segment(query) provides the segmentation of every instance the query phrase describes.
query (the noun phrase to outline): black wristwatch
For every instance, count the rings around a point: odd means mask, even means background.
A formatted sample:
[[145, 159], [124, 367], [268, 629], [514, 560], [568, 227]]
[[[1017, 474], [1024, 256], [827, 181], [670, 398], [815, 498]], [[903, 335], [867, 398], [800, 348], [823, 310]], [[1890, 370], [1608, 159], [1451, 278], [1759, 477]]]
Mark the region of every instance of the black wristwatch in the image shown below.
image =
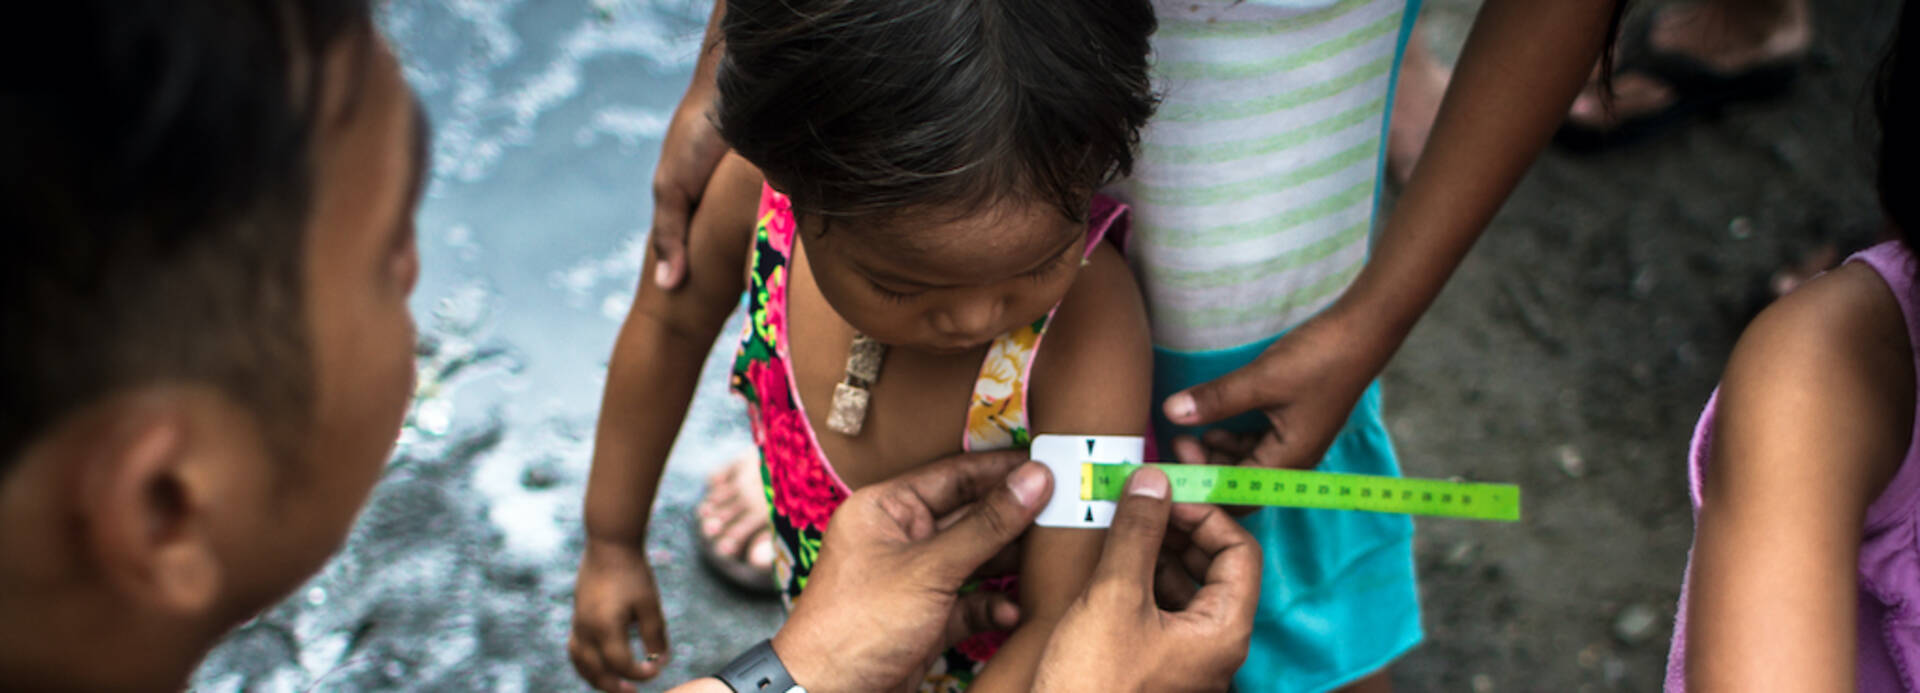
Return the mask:
[[722, 668], [714, 676], [727, 685], [736, 693], [807, 693], [806, 689], [795, 682], [773, 648], [769, 639], [760, 642]]

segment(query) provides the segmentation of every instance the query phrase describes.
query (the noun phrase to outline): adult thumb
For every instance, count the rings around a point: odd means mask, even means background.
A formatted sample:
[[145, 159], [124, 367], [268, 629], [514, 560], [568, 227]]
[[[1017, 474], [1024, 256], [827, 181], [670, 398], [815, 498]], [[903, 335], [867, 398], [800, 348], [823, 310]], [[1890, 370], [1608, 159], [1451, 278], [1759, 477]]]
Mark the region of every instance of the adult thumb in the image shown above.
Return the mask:
[[981, 500], [965, 510], [959, 519], [924, 543], [929, 559], [937, 561], [943, 573], [957, 581], [963, 580], [1022, 534], [1046, 504], [1052, 489], [1052, 478], [1043, 464], [1029, 462], [1012, 471], [1005, 481]]
[[1172, 423], [1183, 425], [1204, 425], [1270, 406], [1263, 382], [1267, 376], [1261, 359], [1251, 363], [1214, 380], [1171, 395], [1163, 403], [1164, 413]]
[[1100, 583], [1131, 586], [1128, 592], [1148, 596], [1153, 586], [1157, 559], [1164, 540], [1171, 508], [1169, 482], [1164, 472], [1152, 467], [1142, 467], [1131, 475], [1126, 485], [1126, 490], [1115, 511], [1100, 561], [1095, 570], [1095, 580]]

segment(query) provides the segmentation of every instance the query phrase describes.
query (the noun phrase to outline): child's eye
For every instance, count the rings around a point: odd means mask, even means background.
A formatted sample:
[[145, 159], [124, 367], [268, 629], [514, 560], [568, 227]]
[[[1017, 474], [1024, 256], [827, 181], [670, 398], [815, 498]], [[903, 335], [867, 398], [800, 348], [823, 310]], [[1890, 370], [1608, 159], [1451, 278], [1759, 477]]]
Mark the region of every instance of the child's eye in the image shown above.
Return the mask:
[[879, 295], [884, 299], [890, 302], [899, 303], [904, 303], [919, 295], [919, 292], [907, 293], [894, 291], [878, 284], [870, 282], [870, 284]]
[[1070, 254], [1071, 246], [1067, 250], [1062, 252], [1040, 266], [1020, 275], [1021, 277], [1037, 281], [1043, 279], [1063, 264], [1063, 260]]

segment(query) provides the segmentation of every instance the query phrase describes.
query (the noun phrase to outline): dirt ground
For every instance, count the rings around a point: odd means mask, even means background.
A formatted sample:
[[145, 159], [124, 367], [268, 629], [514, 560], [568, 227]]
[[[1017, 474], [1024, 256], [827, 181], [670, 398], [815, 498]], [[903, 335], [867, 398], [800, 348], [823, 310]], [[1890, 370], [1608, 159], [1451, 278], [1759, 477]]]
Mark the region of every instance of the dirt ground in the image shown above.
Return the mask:
[[[1814, 59], [1785, 99], [1737, 107], [1632, 149], [1583, 158], [1550, 151], [1531, 172], [1386, 373], [1387, 417], [1409, 475], [1515, 482], [1525, 489], [1525, 522], [1513, 525], [1423, 519], [1417, 540], [1428, 640], [1391, 670], [1402, 691], [1656, 690], [1691, 531], [1683, 464], [1690, 430], [1742, 325], [1765, 304], [1769, 274], [1824, 242], [1855, 250], [1877, 239], [1864, 84], [1895, 17], [1893, 0], [1819, 3]], [[685, 85], [706, 5], [700, 0], [392, 0], [381, 16], [436, 127], [435, 176], [419, 225], [426, 268], [414, 305], [422, 321], [422, 384], [394, 463], [340, 557], [292, 597], [233, 634], [194, 677], [197, 691], [580, 690], [564, 656], [574, 570], [582, 543], [578, 518], [605, 358], [634, 286], [649, 208], [644, 192], [666, 118]], [[725, 588], [698, 565], [689, 518], [703, 475], [749, 445], [739, 406], [725, 391], [726, 345], [711, 358], [656, 507], [650, 549], [674, 637], [668, 673], [643, 691], [710, 672], [778, 625], [779, 606]], [[1477, 2], [1431, 0], [1423, 29], [1450, 63]]]
[[[1515, 526], [1423, 519], [1417, 541], [1428, 641], [1392, 669], [1401, 690], [1494, 691], [1654, 690], [1661, 679], [1692, 528], [1684, 456], [1693, 426], [1742, 327], [1766, 301], [1765, 281], [1777, 268], [1826, 241], [1852, 252], [1879, 239], [1880, 223], [1871, 185], [1871, 122], [1862, 120], [1867, 75], [1884, 47], [1897, 2], [1817, 3], [1815, 58], [1788, 96], [1776, 102], [1741, 106], [1632, 149], [1583, 158], [1551, 151], [1536, 165], [1386, 373], [1388, 422], [1409, 474], [1518, 482], [1525, 488], [1525, 522]], [[1439, 52], [1457, 43], [1473, 5], [1437, 1], [1427, 16]]]

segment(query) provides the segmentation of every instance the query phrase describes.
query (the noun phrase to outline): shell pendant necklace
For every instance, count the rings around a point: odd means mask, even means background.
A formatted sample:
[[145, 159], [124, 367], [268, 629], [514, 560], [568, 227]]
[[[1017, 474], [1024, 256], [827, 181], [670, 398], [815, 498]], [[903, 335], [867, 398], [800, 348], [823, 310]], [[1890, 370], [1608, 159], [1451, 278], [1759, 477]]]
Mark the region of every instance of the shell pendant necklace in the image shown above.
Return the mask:
[[848, 436], [858, 436], [862, 430], [871, 399], [870, 389], [877, 380], [887, 347], [863, 334], [856, 333], [851, 343], [844, 376], [841, 382], [836, 384], [826, 425], [831, 431]]

